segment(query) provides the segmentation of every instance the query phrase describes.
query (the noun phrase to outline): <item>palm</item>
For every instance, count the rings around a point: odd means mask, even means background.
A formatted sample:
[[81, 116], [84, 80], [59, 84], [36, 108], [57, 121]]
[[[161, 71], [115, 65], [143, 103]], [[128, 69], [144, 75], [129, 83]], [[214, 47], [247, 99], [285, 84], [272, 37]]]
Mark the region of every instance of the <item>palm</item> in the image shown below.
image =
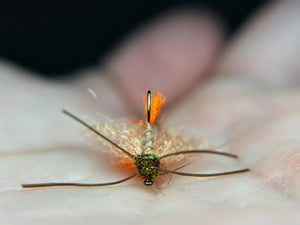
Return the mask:
[[[276, 49], [273, 44], [291, 35], [288, 45], [293, 46], [299, 40], [300, 32], [286, 30], [280, 33], [274, 25], [279, 21], [287, 20], [296, 7], [283, 2], [268, 12], [267, 16], [261, 15], [259, 21], [267, 21], [258, 26], [254, 24], [231, 48], [216, 67], [216, 76], [204, 82], [193, 93], [187, 91], [213, 60], [214, 54], [221, 39], [204, 38], [193, 54], [190, 48], [174, 67], [159, 65], [164, 73], [164, 79], [170, 79], [170, 84], [162, 84], [154, 78], [144, 84], [150, 69], [143, 65], [138, 68], [142, 71], [130, 71], [131, 66], [124, 54], [117, 58], [112, 66], [115, 72], [114, 79], [108, 76], [97, 77], [92, 76], [69, 85], [52, 84], [16, 75], [21, 72], [2, 65], [1, 100], [3, 111], [1, 118], [1, 148], [2, 154], [0, 166], [1, 186], [0, 204], [2, 213], [2, 220], [32, 224], [44, 223], [57, 224], [95, 222], [110, 223], [125, 222], [129, 224], [138, 223], [183, 223], [187, 221], [195, 223], [234, 221], [253, 223], [254, 218], [250, 215], [255, 215], [272, 224], [279, 221], [285, 224], [295, 220], [299, 209], [299, 134], [299, 88], [294, 86], [293, 72], [297, 69], [297, 64], [293, 64], [296, 52], [290, 47]], [[97, 110], [109, 115], [124, 114], [129, 115], [138, 113], [140, 103], [134, 104], [140, 96], [140, 92], [148, 88], [164, 90], [173, 106], [168, 112], [165, 121], [166, 126], [183, 125], [192, 137], [204, 136], [218, 143], [231, 138], [229, 151], [240, 156], [239, 166], [252, 168], [250, 173], [207, 179], [173, 177], [171, 184], [162, 190], [166, 194], [158, 194], [139, 185], [123, 184], [109, 187], [93, 188], [76, 188], [70, 187], [21, 190], [18, 184], [32, 182], [78, 180], [82, 181], [99, 180], [110, 181], [119, 175], [110, 171], [100, 152], [84, 150], [84, 143], [78, 140], [78, 131], [83, 130], [80, 126], [59, 112], [62, 107], [92, 114]], [[95, 90], [99, 98], [97, 104], [87, 95], [82, 92], [85, 86]], [[184, 70], [187, 76], [171, 78], [176, 68]], [[181, 59], [193, 57], [203, 62], [200, 66]], [[209, 35], [220, 36], [220, 32], [206, 27], [213, 24], [204, 24]], [[299, 14], [293, 13], [294, 19], [288, 22], [298, 28]], [[278, 36], [268, 39], [264, 32], [275, 32]], [[177, 100], [183, 93], [188, 94], [184, 98]], [[158, 31], [154, 29], [150, 32], [162, 32], [161, 26]], [[144, 48], [133, 53], [143, 53]], [[169, 60], [176, 62], [176, 55]], [[137, 49], [144, 44], [141, 40]], [[286, 71], [281, 77], [279, 71]], [[206, 49], [207, 41], [211, 48]], [[198, 53], [202, 45], [203, 51]]]

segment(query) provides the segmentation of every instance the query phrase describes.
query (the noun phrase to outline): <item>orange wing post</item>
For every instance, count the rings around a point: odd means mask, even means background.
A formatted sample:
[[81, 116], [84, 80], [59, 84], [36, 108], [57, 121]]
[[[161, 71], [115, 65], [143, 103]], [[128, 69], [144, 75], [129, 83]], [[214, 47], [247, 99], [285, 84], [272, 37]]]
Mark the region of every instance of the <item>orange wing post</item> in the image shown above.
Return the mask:
[[151, 106], [150, 115], [151, 113], [150, 122], [147, 118], [148, 109], [147, 98], [147, 94], [144, 95], [145, 113], [146, 123], [146, 125], [149, 121], [151, 126], [152, 125], [153, 125], [157, 117], [159, 116], [162, 104], [165, 102], [166, 97], [161, 94], [162, 93], [157, 92], [152, 95], [150, 104]]

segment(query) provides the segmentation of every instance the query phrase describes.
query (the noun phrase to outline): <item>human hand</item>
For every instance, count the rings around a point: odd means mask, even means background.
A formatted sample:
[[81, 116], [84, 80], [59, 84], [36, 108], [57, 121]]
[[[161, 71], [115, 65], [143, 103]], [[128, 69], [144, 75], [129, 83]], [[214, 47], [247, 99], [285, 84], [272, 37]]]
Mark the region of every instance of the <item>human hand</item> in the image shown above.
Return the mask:
[[[146, 29], [108, 60], [108, 70], [112, 75], [99, 76], [100, 70], [87, 71], [84, 77], [68, 83], [52, 83], [40, 80], [30, 75], [22, 76], [17, 74], [28, 73], [2, 63], [1, 102], [1, 167], [0, 171], [1, 181], [1, 220], [7, 224], [73, 224], [94, 223], [165, 224], [200, 224], [240, 223], [289, 224], [299, 222], [299, 151], [299, 131], [300, 113], [297, 58], [300, 36], [299, 15], [298, 11], [300, 6], [297, 2], [285, 1], [271, 5], [258, 14], [228, 46], [221, 59], [217, 61], [223, 38], [223, 28], [214, 18], [207, 15], [200, 16], [195, 13], [174, 13]], [[94, 180], [112, 181], [117, 175], [108, 169], [101, 154], [86, 150], [83, 142], [78, 140], [78, 132], [83, 128], [59, 112], [63, 108], [89, 114], [100, 111], [108, 115], [136, 115], [142, 111], [141, 93], [148, 89], [160, 91], [166, 95], [169, 109], [164, 126], [182, 125], [193, 137], [204, 137], [219, 143], [231, 138], [229, 151], [238, 155], [240, 165], [251, 168], [251, 172], [229, 176], [205, 179], [180, 177], [174, 177], [171, 184], [162, 190], [165, 194], [158, 194], [143, 187], [124, 183], [116, 186], [89, 188], [60, 187], [36, 189], [21, 189], [19, 185], [24, 183], [73, 180], [87, 182]], [[93, 89], [98, 97], [97, 104], [85, 91], [86, 87]]]

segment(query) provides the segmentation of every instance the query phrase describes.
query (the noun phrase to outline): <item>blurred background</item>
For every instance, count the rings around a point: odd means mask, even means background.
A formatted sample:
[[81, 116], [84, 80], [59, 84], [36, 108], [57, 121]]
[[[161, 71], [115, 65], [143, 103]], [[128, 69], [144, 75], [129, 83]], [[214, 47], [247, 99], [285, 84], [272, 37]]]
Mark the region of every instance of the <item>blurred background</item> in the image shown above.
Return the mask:
[[227, 26], [231, 35], [251, 14], [254, 11], [267, 1], [265, 0], [229, 0], [225, 1], [219, 0], [189, 0], [185, 1], [179, 0], [123, 1], [101, 1], [87, 0], [83, 1], [69, 0], [58, 1], [52, 0], [45, 0], [41, 1], [29, 0], [25, 1], [19, 0], [1, 1], [0, 18], [0, 57], [6, 59], [49, 78], [57, 78], [63, 76], [68, 76], [73, 72], [79, 69], [96, 64], [120, 42], [126, 36], [149, 20], [166, 11], [176, 8], [188, 6], [204, 8], [217, 14]]

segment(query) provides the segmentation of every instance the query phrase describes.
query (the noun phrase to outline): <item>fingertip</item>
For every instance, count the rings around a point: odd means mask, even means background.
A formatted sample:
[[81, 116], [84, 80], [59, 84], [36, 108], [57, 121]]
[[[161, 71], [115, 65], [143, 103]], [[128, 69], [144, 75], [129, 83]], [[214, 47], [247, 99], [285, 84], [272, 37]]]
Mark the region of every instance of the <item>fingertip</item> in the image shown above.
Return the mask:
[[145, 28], [138, 31], [120, 46], [109, 59], [108, 66], [109, 71], [113, 74], [114, 81], [119, 89], [138, 111], [142, 103], [141, 95], [144, 91], [149, 89], [160, 92], [167, 96], [167, 103], [171, 103], [190, 90], [200, 82], [202, 77], [206, 74], [221, 48], [225, 33], [224, 28], [218, 19], [210, 13], [194, 9], [182, 9], [180, 10], [172, 11], [150, 23]]

